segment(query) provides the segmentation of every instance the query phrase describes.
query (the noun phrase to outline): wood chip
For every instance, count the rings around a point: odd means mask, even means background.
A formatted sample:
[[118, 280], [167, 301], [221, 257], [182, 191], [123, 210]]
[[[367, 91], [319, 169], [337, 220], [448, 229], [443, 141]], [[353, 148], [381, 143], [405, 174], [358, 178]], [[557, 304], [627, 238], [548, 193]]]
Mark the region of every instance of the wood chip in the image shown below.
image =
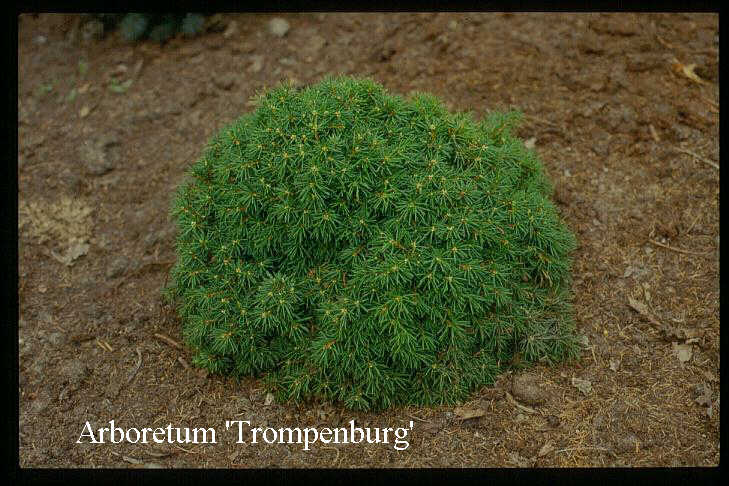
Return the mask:
[[70, 339], [72, 343], [78, 344], [92, 340], [96, 337], [95, 336], [87, 334], [79, 334], [72, 336]]
[[481, 409], [476, 409], [461, 407], [459, 407], [454, 410], [454, 413], [457, 419], [463, 421], [476, 418], [481, 417], [485, 415], [485, 410]]

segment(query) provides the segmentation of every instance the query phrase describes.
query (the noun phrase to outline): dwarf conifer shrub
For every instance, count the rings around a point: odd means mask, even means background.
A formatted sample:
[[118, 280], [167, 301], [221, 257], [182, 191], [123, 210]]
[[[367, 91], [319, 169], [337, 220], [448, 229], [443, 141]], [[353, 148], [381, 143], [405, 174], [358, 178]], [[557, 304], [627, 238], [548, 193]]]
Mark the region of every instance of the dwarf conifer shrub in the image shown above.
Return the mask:
[[510, 134], [516, 115], [494, 113], [478, 123], [469, 114], [449, 113], [435, 96], [419, 93], [407, 99], [389, 94], [374, 81], [343, 78], [331, 78], [301, 90], [285, 84], [260, 95], [256, 111], [243, 116], [215, 136], [179, 191], [172, 209], [180, 231], [170, 293], [178, 301], [185, 341], [195, 352], [194, 363], [212, 372], [239, 375], [264, 374], [266, 384], [283, 401], [317, 397], [360, 409], [381, 408], [399, 404], [443, 404], [462, 400], [477, 387], [491, 383], [503, 367], [519, 362], [554, 361], [574, 356], [576, 348], [569, 299], [569, 252], [575, 248], [575, 238], [562, 222], [549, 198], [551, 189], [536, 155]]

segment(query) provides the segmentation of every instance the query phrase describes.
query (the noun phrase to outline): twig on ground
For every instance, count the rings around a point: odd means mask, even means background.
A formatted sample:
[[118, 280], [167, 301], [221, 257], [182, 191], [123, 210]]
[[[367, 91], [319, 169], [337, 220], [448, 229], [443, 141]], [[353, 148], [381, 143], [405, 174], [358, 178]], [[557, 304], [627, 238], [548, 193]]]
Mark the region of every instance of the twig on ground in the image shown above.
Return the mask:
[[524, 113], [524, 118], [528, 119], [556, 128], [561, 129], [561, 127], [554, 123], [539, 117], [533, 115], [525, 114]]
[[165, 342], [166, 343], [177, 349], [182, 349], [182, 347], [179, 343], [172, 339], [164, 335], [155, 332], [154, 336], [158, 339]]
[[689, 150], [674, 146], [673, 149], [677, 151], [691, 156], [700, 161], [713, 167], [718, 170], [721, 170], [718, 164]]
[[555, 453], [559, 453], [566, 452], [582, 450], [597, 450], [609, 453], [613, 456], [616, 456], [614, 452], [609, 449], [603, 447], [597, 446], [586, 446], [582, 447], [577, 447], [567, 448], [555, 451]]
[[707, 255], [711, 252], [696, 252], [682, 249], [673, 247], [659, 242], [651, 239], [650, 242], [655, 245], [670, 250], [677, 252], [686, 254], [701, 255]]
[[410, 414], [408, 414], [409, 417], [419, 421], [422, 422], [426, 423], [430, 423], [430, 422], [426, 420]]
[[96, 338], [96, 344], [100, 347], [105, 351], [112, 352], [113, 350], [109, 344], [102, 340], [98, 338]]

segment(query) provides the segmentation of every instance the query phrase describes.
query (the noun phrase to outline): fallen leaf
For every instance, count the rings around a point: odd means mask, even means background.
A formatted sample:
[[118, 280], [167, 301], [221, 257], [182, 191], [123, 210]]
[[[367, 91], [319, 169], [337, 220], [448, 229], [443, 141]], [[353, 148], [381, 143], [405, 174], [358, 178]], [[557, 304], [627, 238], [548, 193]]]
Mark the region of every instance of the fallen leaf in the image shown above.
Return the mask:
[[584, 395], [588, 395], [592, 389], [591, 385], [591, 381], [579, 378], [573, 377], [571, 381], [573, 386], [579, 389]]
[[82, 86], [78, 88], [78, 93], [81, 94], [85, 94], [88, 90], [90, 86], [90, 83], [87, 83]]
[[90, 108], [88, 105], [84, 105], [80, 110], [79, 112], [79, 116], [82, 118], [85, 118], [90, 112]]
[[528, 149], [532, 149], [535, 147], [537, 139], [535, 138], [537, 137], [532, 137], [530, 138], [524, 142], [524, 146]]
[[[647, 305], [629, 296], [628, 301], [628, 305], [651, 323], [656, 326], [661, 330], [665, 330], [665, 326], [661, 322], [657, 320], [649, 310]], [[648, 292], [646, 290], [646, 295], [649, 296]]]
[[687, 362], [691, 359], [692, 355], [692, 345], [688, 344], [684, 344], [680, 345], [674, 342], [673, 345], [673, 349], [680, 362], [683, 363]]
[[695, 64], [691, 64], [685, 65], [674, 58], [673, 68], [676, 73], [681, 74], [687, 78], [699, 84], [708, 84], [705, 80], [701, 79], [694, 71], [697, 66]]
[[274, 402], [274, 398], [273, 394], [269, 392], [270, 393], [267, 393], [265, 398], [264, 405], [267, 406]]
[[459, 407], [454, 410], [455, 415], [458, 420], [462, 420], [464, 421], [470, 419], [477, 418], [485, 415], [485, 411], [481, 409], [471, 409], [463, 407]]
[[554, 451], [554, 447], [551, 441], [549, 441], [543, 445], [540, 449], [538, 453], [538, 457], [542, 457], [548, 454], [553, 451]]

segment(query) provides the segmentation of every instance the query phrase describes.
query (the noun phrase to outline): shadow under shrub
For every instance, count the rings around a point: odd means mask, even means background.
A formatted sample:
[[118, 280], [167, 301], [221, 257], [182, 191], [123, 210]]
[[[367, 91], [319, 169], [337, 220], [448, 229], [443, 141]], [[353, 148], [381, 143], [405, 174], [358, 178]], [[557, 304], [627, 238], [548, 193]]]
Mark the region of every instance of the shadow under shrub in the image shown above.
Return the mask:
[[535, 154], [509, 133], [519, 115], [494, 113], [477, 122], [469, 114], [449, 113], [435, 96], [418, 93], [407, 99], [389, 94], [373, 81], [339, 77], [300, 90], [285, 84], [259, 96], [257, 110], [243, 116], [214, 137], [176, 196], [173, 213], [178, 225], [177, 259], [168, 293], [177, 301], [186, 343], [195, 351], [194, 363], [213, 372], [238, 375], [264, 374], [267, 386], [283, 401], [321, 397], [359, 410], [405, 404], [445, 404], [465, 399], [477, 387], [488, 384], [511, 362], [555, 361], [577, 356], [570, 302], [570, 253], [577, 244], [549, 199], [551, 187]]

